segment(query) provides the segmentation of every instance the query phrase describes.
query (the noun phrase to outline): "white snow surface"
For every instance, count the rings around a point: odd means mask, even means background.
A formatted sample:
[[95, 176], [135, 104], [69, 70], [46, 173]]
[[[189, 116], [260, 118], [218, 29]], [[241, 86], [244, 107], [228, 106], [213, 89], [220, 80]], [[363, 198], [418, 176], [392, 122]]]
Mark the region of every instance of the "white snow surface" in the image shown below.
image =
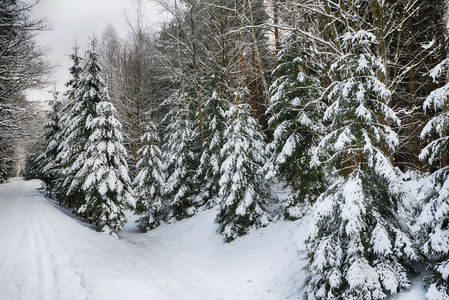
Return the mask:
[[[217, 226], [214, 222], [216, 210], [204, 211], [189, 219], [161, 226], [156, 229], [144, 234], [138, 232], [134, 222], [137, 217], [130, 215], [130, 220], [120, 235], [120, 239], [91, 230], [88, 224], [80, 222], [66, 210], [39, 193], [40, 182], [36, 180], [30, 181], [15, 178], [0, 186], [0, 299], [103, 299], [206, 300], [221, 299], [238, 300], [265, 299], [269, 300], [302, 299], [302, 287], [307, 274], [302, 269], [306, 263], [300, 253], [309, 225], [310, 215], [296, 222], [280, 221], [246, 235], [229, 244], [224, 243], [222, 237], [216, 233]], [[419, 277], [410, 291], [399, 294], [397, 300], [416, 300], [425, 299]]]

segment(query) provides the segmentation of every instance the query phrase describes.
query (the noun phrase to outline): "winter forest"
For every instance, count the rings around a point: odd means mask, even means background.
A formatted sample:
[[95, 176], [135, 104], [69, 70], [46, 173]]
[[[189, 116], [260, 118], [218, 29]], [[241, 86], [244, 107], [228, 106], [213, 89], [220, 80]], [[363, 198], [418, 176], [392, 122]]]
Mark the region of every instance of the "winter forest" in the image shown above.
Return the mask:
[[[55, 94], [47, 112], [24, 98], [25, 89], [44, 86], [51, 66], [45, 59], [45, 50], [35, 43], [34, 37], [47, 27], [44, 21], [31, 19], [32, 7], [19, 0], [0, 1], [0, 184], [18, 175], [18, 158], [27, 157], [21, 176], [42, 181], [46, 195], [68, 208], [99, 231], [119, 236], [129, 210], [138, 216], [137, 227], [144, 232], [191, 217], [204, 210], [216, 209], [215, 223], [224, 241], [230, 243], [254, 230], [275, 222], [290, 222], [312, 215], [302, 252], [307, 260], [304, 294], [307, 299], [385, 299], [411, 287], [412, 277], [424, 272], [423, 284], [428, 299], [449, 299], [449, 73], [447, 0], [158, 0], [171, 16], [157, 32], [147, 29], [142, 1], [136, 1], [135, 21], [126, 37], [119, 37], [112, 24], [92, 40], [88, 50], [74, 44], [66, 90]], [[416, 181], [418, 192], [412, 195], [405, 185], [409, 180]]]

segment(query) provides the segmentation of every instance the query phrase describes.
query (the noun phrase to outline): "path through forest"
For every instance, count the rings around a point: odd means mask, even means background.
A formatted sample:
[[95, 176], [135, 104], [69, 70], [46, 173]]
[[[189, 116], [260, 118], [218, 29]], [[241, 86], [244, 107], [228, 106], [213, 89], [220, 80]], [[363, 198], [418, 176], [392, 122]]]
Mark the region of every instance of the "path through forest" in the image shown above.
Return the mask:
[[177, 299], [233, 299], [288, 299], [286, 292], [296, 300], [294, 284], [288, 289], [284, 284], [298, 268], [292, 261], [297, 261], [297, 249], [293, 242], [280, 244], [272, 238], [279, 238], [282, 228], [270, 230], [273, 234], [263, 236], [263, 231], [255, 234], [256, 238], [245, 239], [229, 244], [224, 244], [221, 237], [215, 232], [216, 228], [213, 222], [214, 214], [208, 212], [199, 218], [164, 226], [150, 233], [142, 234], [137, 232], [132, 221], [124, 231], [121, 239], [93, 231], [36, 190], [40, 185], [40, 181], [26, 181], [16, 178], [0, 186], [0, 299]]
[[41, 184], [37, 181], [26, 182], [20, 179], [12, 179], [10, 183], [0, 186], [0, 299], [151, 299], [207, 299], [207, 289], [195, 286], [188, 278], [195, 278], [194, 274], [186, 274], [185, 270], [169, 270], [170, 266], [159, 264], [156, 259], [139, 247], [104, 234], [95, 232], [84, 225], [56, 208], [54, 204], [43, 197], [36, 189]]
[[[167, 225], [163, 225], [145, 234], [139, 233], [134, 223], [135, 216], [129, 215], [131, 219], [120, 234], [120, 239], [94, 231], [57, 204], [47, 199], [36, 189], [40, 187], [40, 181], [26, 181], [16, 178], [0, 186], [0, 299], [48, 300], [75, 299], [112, 300], [116, 299], [195, 300], [293, 300], [302, 299], [302, 289], [306, 274], [302, 269], [305, 263], [298, 254], [308, 229], [308, 218], [294, 222], [277, 222], [249, 234], [229, 244], [223, 242], [222, 237], [216, 233], [215, 210], [205, 211], [192, 218]], [[400, 294], [397, 300], [420, 300], [425, 298], [418, 277], [411, 291]]]

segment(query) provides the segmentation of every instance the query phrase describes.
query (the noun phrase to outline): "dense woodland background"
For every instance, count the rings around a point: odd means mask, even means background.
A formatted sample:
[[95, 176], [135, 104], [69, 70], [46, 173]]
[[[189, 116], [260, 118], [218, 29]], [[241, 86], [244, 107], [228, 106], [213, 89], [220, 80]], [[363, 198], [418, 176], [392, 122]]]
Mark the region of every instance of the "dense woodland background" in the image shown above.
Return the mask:
[[[24, 101], [23, 90], [43, 84], [50, 68], [43, 58], [44, 52], [33, 41], [34, 35], [44, 29], [42, 21], [30, 21], [30, 9], [19, 1], [3, 1], [0, 5], [0, 182], [14, 175], [20, 156], [27, 155], [26, 178], [37, 177], [44, 182], [49, 196], [57, 199], [101, 230], [116, 234], [126, 220], [123, 210], [131, 209], [141, 216], [137, 224], [142, 231], [153, 229], [162, 223], [188, 218], [201, 209], [217, 207], [219, 231], [228, 242], [274, 220], [299, 218], [313, 210], [315, 223], [306, 244], [309, 277], [306, 288], [308, 299], [382, 299], [410, 286], [410, 275], [417, 271], [417, 264], [426, 263], [431, 271], [426, 280], [429, 299], [447, 299], [449, 266], [448, 195], [448, 95], [447, 2], [443, 0], [398, 1], [380, 0], [268, 0], [174, 0], [158, 2], [173, 15], [157, 32], [148, 29], [144, 3], [136, 0], [135, 13], [128, 18], [129, 34], [121, 39], [112, 25], [108, 26], [85, 54], [74, 44], [72, 76], [64, 93], [56, 93], [42, 138], [36, 139], [40, 122], [44, 119], [43, 113], [36, 112], [36, 104]], [[399, 177], [402, 172], [411, 172], [428, 179], [427, 194], [418, 207], [406, 207]], [[273, 187], [286, 189], [290, 196], [280, 202], [272, 193]], [[410, 225], [418, 225], [419, 231], [411, 231]]]

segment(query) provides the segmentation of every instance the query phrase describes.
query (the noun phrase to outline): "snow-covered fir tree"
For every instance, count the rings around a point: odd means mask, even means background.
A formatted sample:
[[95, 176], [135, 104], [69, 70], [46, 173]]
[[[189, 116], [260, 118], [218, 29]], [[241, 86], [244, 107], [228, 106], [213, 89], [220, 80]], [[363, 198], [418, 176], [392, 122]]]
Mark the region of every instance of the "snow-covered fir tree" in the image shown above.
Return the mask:
[[86, 195], [85, 203], [77, 211], [84, 215], [87, 220], [94, 224], [97, 230], [104, 231], [108, 233], [115, 233], [121, 229], [126, 221], [124, 210], [134, 207], [134, 201], [130, 184], [130, 179], [128, 175], [128, 166], [126, 161], [127, 153], [122, 143], [121, 125], [115, 117], [115, 109], [109, 99], [105, 90], [94, 90], [90, 89], [90, 98], [94, 93], [98, 93], [97, 97], [104, 101], [96, 103], [96, 116], [86, 121], [86, 127], [92, 131], [86, 144], [85, 159], [80, 169], [76, 174], [76, 178], [82, 182], [82, 189]]
[[[74, 175], [68, 191], [68, 195], [82, 191], [85, 178], [76, 175], [83, 166], [88, 158], [87, 156], [87, 142], [95, 129], [89, 123], [98, 116], [96, 105], [105, 100], [104, 87], [105, 83], [101, 75], [98, 53], [93, 50], [87, 51], [87, 60], [83, 70], [83, 76], [79, 82], [74, 95], [74, 102], [71, 108], [69, 120], [66, 125], [70, 134], [64, 144], [69, 157], [75, 157], [75, 160], [70, 165], [68, 173]], [[95, 49], [96, 40], [92, 40], [92, 49]]]
[[195, 182], [201, 183], [200, 191], [196, 202], [201, 206], [211, 207], [215, 204], [219, 189], [220, 169], [222, 163], [222, 159], [220, 153], [224, 143], [225, 142], [223, 137], [226, 126], [226, 118], [225, 114], [229, 107], [229, 102], [225, 99], [214, 89], [211, 96], [207, 98], [203, 106], [203, 110], [205, 133], [205, 141], [200, 159], [200, 163], [195, 178]]
[[120, 124], [115, 118], [115, 110], [108, 97], [101, 71], [98, 54], [94, 51], [96, 43], [95, 38], [92, 42], [92, 50], [87, 52], [87, 60], [83, 70], [83, 77], [77, 81], [78, 70], [75, 58], [72, 70], [73, 81], [68, 83], [71, 88], [68, 92], [69, 98], [73, 97], [66, 125], [67, 129], [60, 156], [67, 166], [65, 170], [70, 181], [65, 181], [66, 185], [70, 183], [67, 195], [75, 198], [74, 209], [87, 220], [95, 224], [96, 229], [112, 233], [120, 230], [126, 220], [123, 212], [124, 208], [133, 205], [132, 193], [126, 160], [126, 151], [121, 142]]
[[145, 134], [141, 138], [141, 147], [138, 152], [139, 160], [137, 164], [138, 173], [133, 182], [134, 189], [134, 193], [136, 201], [135, 209], [137, 214], [142, 216], [136, 221], [139, 228], [143, 233], [158, 226], [166, 215], [161, 210], [165, 208], [164, 203], [163, 190], [165, 186], [165, 180], [161, 158], [162, 155], [159, 147], [160, 141], [157, 132], [156, 126], [153, 122], [148, 121]]
[[56, 164], [57, 176], [54, 184], [56, 188], [60, 202], [74, 208], [79, 207], [83, 200], [82, 193], [68, 193], [72, 182], [74, 178], [75, 173], [69, 170], [76, 159], [79, 153], [83, 150], [85, 137], [79, 134], [78, 126], [73, 121], [78, 118], [80, 111], [77, 102], [76, 95], [83, 72], [83, 67], [81, 64], [83, 60], [78, 54], [79, 46], [75, 45], [73, 54], [70, 55], [73, 64], [69, 71], [72, 78], [66, 83], [67, 91], [64, 93], [67, 98], [67, 102], [60, 113], [59, 125], [61, 129], [60, 138], [60, 142], [57, 149]]
[[[313, 203], [319, 195], [323, 192], [325, 187], [324, 174], [322, 166], [312, 164], [313, 149], [317, 144], [325, 129], [321, 123], [321, 117], [324, 110], [324, 103], [319, 99], [322, 90], [318, 76], [321, 67], [316, 63], [312, 63], [311, 57], [298, 39], [297, 34], [293, 33], [285, 39], [283, 48], [280, 52], [278, 68], [274, 72], [281, 75], [272, 85], [270, 91], [272, 104], [267, 111], [267, 115], [270, 116], [269, 123], [270, 128], [274, 129], [274, 137], [267, 150], [270, 156], [265, 168], [267, 173], [266, 178], [270, 180], [276, 179], [280, 182], [283, 182], [292, 189], [292, 194], [286, 202], [287, 209], [285, 214], [289, 218], [297, 218], [302, 215], [301, 206]], [[299, 53], [298, 49], [305, 49]]]
[[240, 236], [247, 234], [250, 229], [267, 225], [269, 218], [267, 208], [270, 204], [272, 197], [263, 175], [263, 167], [266, 162], [266, 148], [265, 137], [262, 132], [260, 124], [251, 116], [251, 107], [247, 104], [235, 104], [227, 111], [227, 116], [230, 122], [224, 134], [225, 143], [221, 151], [222, 160], [219, 196], [218, 202], [219, 208], [216, 221], [219, 225], [219, 231], [228, 243]]
[[194, 180], [195, 175], [198, 168], [198, 152], [201, 151], [201, 145], [196, 145], [195, 142], [197, 135], [194, 124], [191, 120], [191, 115], [187, 101], [176, 91], [170, 99], [164, 104], [171, 106], [170, 110], [164, 120], [168, 122], [167, 131], [168, 140], [164, 143], [164, 171], [167, 177], [164, 194], [168, 199], [167, 206], [168, 220], [173, 219], [179, 220], [193, 216], [198, 208], [196, 201], [199, 187]]
[[[428, 121], [421, 133], [421, 138], [431, 137], [435, 137], [422, 151], [420, 155], [420, 159], [428, 158], [429, 164], [440, 162], [440, 168], [431, 175], [428, 181], [429, 185], [424, 187], [427, 192], [427, 196], [423, 204], [422, 212], [419, 218], [419, 222], [421, 228], [418, 234], [419, 243], [424, 254], [427, 257], [428, 267], [431, 272], [424, 280], [425, 285], [428, 290], [427, 295], [427, 299], [438, 300], [449, 299], [449, 204], [449, 166], [447, 162], [449, 139], [449, 112], [447, 108], [449, 104], [449, 83], [446, 84], [430, 93], [423, 105], [424, 109], [437, 112], [435, 116]], [[435, 81], [440, 77], [445, 77], [449, 68], [449, 58], [439, 64], [430, 72]]]
[[73, 56], [74, 65], [71, 70], [73, 79], [68, 83], [69, 90], [67, 94], [71, 101], [67, 108], [69, 109], [64, 124], [65, 128], [64, 135], [58, 156], [61, 163], [61, 174], [65, 174], [65, 179], [62, 186], [77, 213], [95, 225], [96, 229], [113, 233], [121, 229], [126, 219], [123, 210], [134, 205], [126, 160], [126, 151], [122, 143], [122, 137], [120, 131], [121, 126], [115, 117], [115, 110], [108, 97], [101, 71], [98, 54], [94, 50], [96, 42], [95, 38], [92, 42], [92, 50], [87, 52], [87, 60], [80, 79], [79, 59], [77, 55]]
[[[78, 51], [79, 53], [79, 47], [76, 43], [73, 49], [74, 52], [70, 55], [70, 59], [72, 60], [73, 64], [69, 69], [69, 72], [71, 76], [71, 78], [66, 84], [67, 90], [64, 94], [68, 99], [73, 101], [75, 98], [76, 92], [83, 74], [83, 65], [82, 67], [83, 58], [79, 56]], [[69, 107], [71, 102], [70, 101], [68, 105]]]
[[14, 156], [14, 150], [9, 140], [1, 136], [0, 137], [0, 184], [4, 183], [12, 176], [13, 166], [13, 160], [10, 158]]
[[[1, 184], [5, 183], [9, 176], [11, 172], [11, 169], [10, 164], [9, 164], [2, 159], [1, 161], [0, 159], [0, 184]], [[3, 149], [2, 149], [0, 150], [5, 150]]]
[[52, 198], [52, 192], [55, 186], [58, 174], [58, 167], [57, 162], [58, 148], [60, 144], [61, 134], [61, 119], [63, 105], [56, 97], [50, 104], [52, 108], [48, 115], [49, 119], [49, 122], [45, 124], [46, 132], [45, 131], [46, 146], [44, 152], [36, 158], [36, 168], [38, 169], [39, 177], [45, 185], [47, 190], [47, 194]]
[[341, 38], [343, 53], [336, 58], [331, 68], [332, 83], [326, 92], [330, 103], [323, 118], [329, 123], [329, 133], [319, 142], [317, 155], [325, 155], [325, 163], [332, 163], [339, 177], [318, 199], [314, 207], [314, 223], [306, 240], [306, 251], [308, 259], [308, 275], [305, 292], [309, 299], [384, 299], [410, 286], [409, 274], [413, 260], [418, 260], [418, 253], [406, 227], [400, 221], [397, 211], [400, 201], [395, 170], [385, 149], [392, 150], [398, 145], [397, 135], [388, 124], [399, 124], [399, 119], [389, 106], [390, 92], [377, 77], [381, 72], [385, 72], [380, 61], [371, 51], [377, 43], [375, 36], [371, 33], [361, 29], [347, 31]]

